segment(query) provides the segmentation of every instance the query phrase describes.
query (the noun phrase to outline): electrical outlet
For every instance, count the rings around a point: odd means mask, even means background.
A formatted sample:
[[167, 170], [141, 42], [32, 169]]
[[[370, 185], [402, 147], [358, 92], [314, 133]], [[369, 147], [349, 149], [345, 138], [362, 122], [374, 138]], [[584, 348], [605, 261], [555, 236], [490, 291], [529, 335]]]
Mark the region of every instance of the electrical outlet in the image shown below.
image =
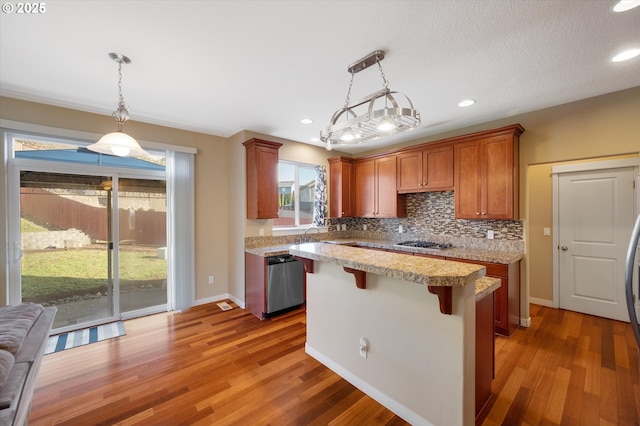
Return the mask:
[[367, 358], [368, 351], [369, 349], [369, 345], [368, 341], [365, 337], [361, 337], [359, 343], [359, 353], [363, 358]]
[[398, 230], [399, 233], [403, 233], [403, 226], [401, 225], [399, 225]]
[[365, 223], [363, 226], [363, 230], [366, 231], [367, 230], [367, 226]]
[[492, 230], [488, 230], [487, 233], [487, 239], [494, 239], [494, 231]]
[[544, 228], [543, 229], [543, 236], [549, 236], [551, 235], [550, 228], [546, 227]]
[[346, 224], [342, 224], [342, 231], [346, 231], [347, 230], [347, 226]]
[[259, 228], [259, 236], [264, 236], [264, 228]]
[[214, 281], [214, 276], [212, 275], [213, 276], [209, 276], [208, 279], [208, 283], [210, 284], [214, 284], [215, 280]]

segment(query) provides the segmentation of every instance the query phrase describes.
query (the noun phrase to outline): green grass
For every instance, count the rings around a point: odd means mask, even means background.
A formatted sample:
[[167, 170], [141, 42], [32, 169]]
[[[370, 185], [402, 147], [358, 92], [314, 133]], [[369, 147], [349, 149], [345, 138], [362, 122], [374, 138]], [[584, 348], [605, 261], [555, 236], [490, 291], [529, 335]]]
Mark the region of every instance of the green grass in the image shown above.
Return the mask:
[[23, 218], [20, 219], [21, 223], [21, 231], [22, 233], [27, 232], [46, 232], [47, 230], [46, 228], [42, 227], [31, 222]]
[[[25, 253], [22, 263], [22, 299], [30, 301], [43, 301], [55, 300], [65, 297], [100, 292], [104, 293], [107, 288], [107, 251], [99, 249], [72, 249], [29, 252]], [[144, 285], [161, 285], [166, 278], [166, 260], [157, 258], [155, 249], [144, 250], [120, 251], [120, 288], [124, 289]]]

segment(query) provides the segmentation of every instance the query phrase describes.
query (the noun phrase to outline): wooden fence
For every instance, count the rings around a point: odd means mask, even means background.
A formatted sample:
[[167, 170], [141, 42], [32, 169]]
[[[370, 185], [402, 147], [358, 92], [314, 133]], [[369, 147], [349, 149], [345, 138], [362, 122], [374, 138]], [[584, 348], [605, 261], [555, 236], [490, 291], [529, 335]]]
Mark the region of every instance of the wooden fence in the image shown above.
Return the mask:
[[[21, 188], [20, 200], [21, 204], [21, 215], [31, 218], [40, 225], [45, 224], [52, 228], [63, 230], [74, 228], [78, 229], [88, 235], [94, 241], [107, 241], [107, 209], [103, 207], [97, 207], [85, 204], [36, 188]], [[119, 213], [120, 233], [120, 241], [137, 245], [166, 246], [166, 212], [140, 209], [136, 210], [120, 209]]]

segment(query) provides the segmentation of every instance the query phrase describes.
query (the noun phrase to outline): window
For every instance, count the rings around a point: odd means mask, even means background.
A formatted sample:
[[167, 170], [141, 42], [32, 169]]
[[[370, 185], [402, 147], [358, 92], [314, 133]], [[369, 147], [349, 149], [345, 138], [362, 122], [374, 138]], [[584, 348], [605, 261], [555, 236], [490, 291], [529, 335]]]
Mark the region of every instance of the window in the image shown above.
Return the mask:
[[278, 167], [278, 192], [279, 218], [273, 221], [273, 227], [289, 227], [308, 226], [313, 223], [314, 204], [316, 188], [316, 170], [317, 166], [291, 162], [280, 161]]

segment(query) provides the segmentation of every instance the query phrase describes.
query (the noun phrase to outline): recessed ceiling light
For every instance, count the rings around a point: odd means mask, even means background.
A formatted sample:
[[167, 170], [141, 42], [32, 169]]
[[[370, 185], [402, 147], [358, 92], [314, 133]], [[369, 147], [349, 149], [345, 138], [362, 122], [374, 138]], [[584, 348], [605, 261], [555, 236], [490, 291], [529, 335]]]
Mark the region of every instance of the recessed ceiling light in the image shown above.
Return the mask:
[[475, 104], [476, 101], [472, 99], [466, 99], [468, 100], [464, 100], [459, 103], [458, 106], [463, 107], [471, 106], [471, 105]]
[[312, 124], [313, 122], [312, 120], [308, 118], [305, 118], [301, 120], [301, 123], [304, 124]]
[[624, 12], [634, 8], [638, 6], [640, 6], [640, 0], [620, 0], [613, 8], [614, 13], [615, 12]]
[[636, 48], [632, 49], [629, 49], [622, 52], [614, 56], [611, 60], [614, 62], [620, 62], [628, 60], [640, 55], [640, 48]]

